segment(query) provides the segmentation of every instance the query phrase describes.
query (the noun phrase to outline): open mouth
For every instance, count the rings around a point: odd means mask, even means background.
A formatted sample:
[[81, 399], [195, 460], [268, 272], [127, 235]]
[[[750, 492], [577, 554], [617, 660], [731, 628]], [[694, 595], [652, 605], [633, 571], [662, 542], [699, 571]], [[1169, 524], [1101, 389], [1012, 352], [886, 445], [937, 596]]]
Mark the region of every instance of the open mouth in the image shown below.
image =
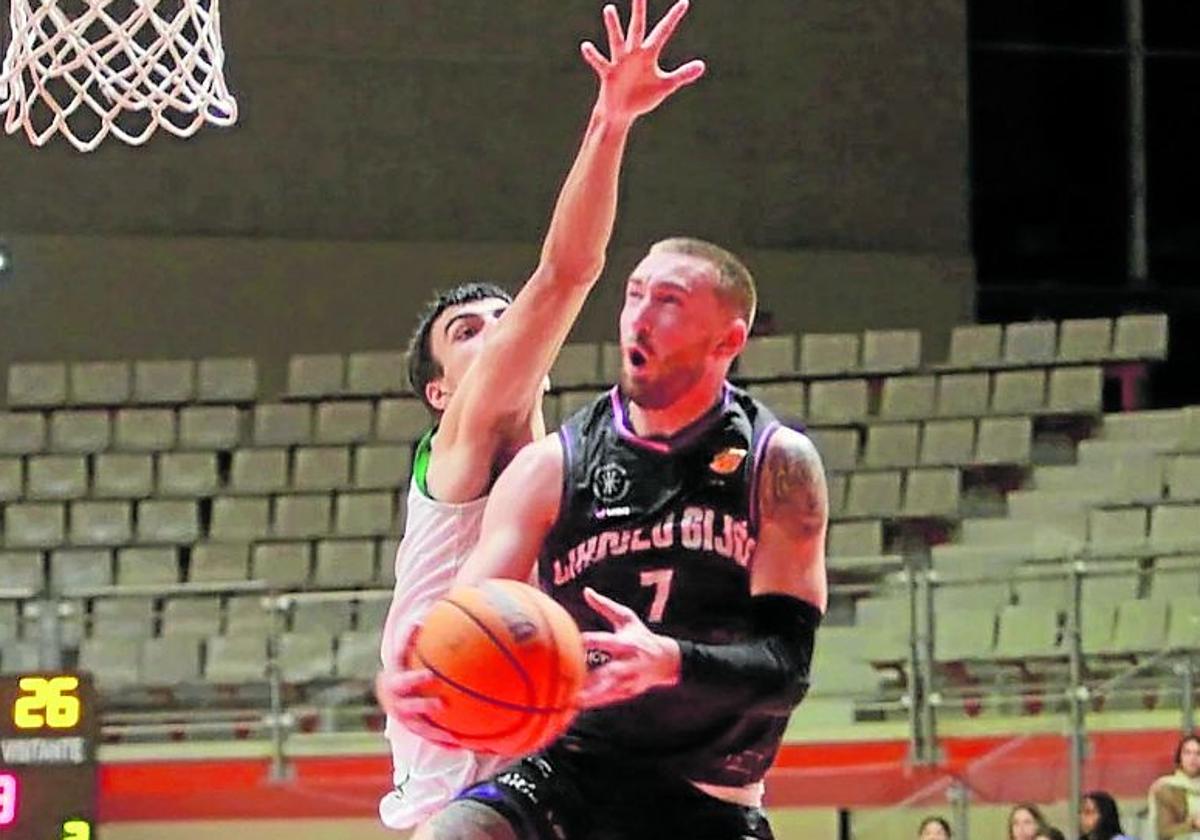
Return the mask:
[[628, 352], [629, 361], [635, 369], [639, 369], [643, 367], [648, 360], [644, 352], [637, 348], [633, 348]]

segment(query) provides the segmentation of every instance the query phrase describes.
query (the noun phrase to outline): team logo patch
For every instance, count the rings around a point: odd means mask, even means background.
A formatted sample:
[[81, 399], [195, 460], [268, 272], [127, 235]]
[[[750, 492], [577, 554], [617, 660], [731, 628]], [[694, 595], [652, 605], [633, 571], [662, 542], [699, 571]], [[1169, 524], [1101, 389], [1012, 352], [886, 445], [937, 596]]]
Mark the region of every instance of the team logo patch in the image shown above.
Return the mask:
[[627, 471], [619, 464], [610, 462], [596, 468], [592, 477], [591, 488], [595, 497], [604, 504], [610, 505], [623, 499], [627, 494], [630, 488], [630, 483]]
[[735, 472], [741, 465], [747, 454], [747, 450], [734, 447], [730, 447], [719, 452], [714, 456], [709, 466], [712, 471], [720, 475], [729, 475]]

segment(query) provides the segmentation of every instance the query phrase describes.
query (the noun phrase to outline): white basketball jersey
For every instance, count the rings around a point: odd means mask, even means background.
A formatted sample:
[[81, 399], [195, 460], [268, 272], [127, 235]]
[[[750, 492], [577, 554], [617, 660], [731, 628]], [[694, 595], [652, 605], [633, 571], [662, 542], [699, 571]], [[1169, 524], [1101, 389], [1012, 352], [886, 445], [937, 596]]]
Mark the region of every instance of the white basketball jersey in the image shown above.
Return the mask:
[[[382, 658], [384, 669], [398, 669], [402, 652], [399, 647], [415, 620], [451, 588], [457, 572], [478, 541], [487, 497], [464, 504], [447, 504], [430, 499], [420, 488], [415, 475], [407, 497], [407, 517], [405, 533], [396, 555], [394, 596], [385, 624], [382, 645]], [[394, 789], [379, 803], [382, 822], [394, 830], [412, 828], [433, 814], [466, 787], [491, 774], [502, 765], [503, 759], [466, 750], [446, 748], [423, 740], [389, 717], [385, 732], [392, 748]]]

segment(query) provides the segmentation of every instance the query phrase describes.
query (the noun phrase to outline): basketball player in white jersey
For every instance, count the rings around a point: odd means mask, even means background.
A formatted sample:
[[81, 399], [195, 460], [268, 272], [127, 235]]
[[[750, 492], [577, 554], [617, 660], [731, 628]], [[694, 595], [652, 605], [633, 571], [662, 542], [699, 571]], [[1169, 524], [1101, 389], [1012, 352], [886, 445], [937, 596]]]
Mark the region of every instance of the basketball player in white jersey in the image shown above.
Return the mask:
[[424, 314], [412, 338], [409, 373], [413, 388], [433, 413], [435, 425], [418, 446], [408, 501], [406, 532], [397, 554], [395, 597], [385, 625], [382, 650], [383, 670], [376, 684], [377, 698], [388, 715], [387, 733], [394, 756], [394, 790], [380, 802], [382, 822], [396, 829], [412, 828], [452, 799], [462, 789], [496, 769], [496, 761], [450, 745], [439, 746], [437, 731], [422, 731], [414, 719], [437, 702], [419, 695], [430, 678], [426, 672], [400, 672], [403, 649], [417, 619], [449, 589], [461, 564], [477, 542], [486, 499], [495, 479], [522, 446], [545, 435], [540, 399], [549, 370], [589, 292], [601, 274], [615, 216], [620, 166], [631, 124], [703, 74], [704, 62], [692, 61], [669, 73], [659, 69], [659, 56], [688, 9], [687, 0], [680, 0], [647, 35], [647, 0], [634, 0], [627, 33], [614, 6], [603, 9], [610, 50], [607, 58], [589, 41], [582, 45], [582, 55], [599, 77], [600, 90], [581, 148], [559, 196], [538, 266], [514, 300], [495, 286], [469, 283], [439, 297]]

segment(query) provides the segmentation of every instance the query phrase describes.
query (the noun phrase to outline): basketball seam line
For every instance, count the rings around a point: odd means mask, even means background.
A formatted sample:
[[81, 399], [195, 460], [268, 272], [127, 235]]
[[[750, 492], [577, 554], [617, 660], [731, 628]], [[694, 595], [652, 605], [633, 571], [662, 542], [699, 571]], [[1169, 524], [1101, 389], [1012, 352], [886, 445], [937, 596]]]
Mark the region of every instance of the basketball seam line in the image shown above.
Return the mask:
[[444, 601], [459, 610], [471, 620], [492, 642], [513, 668], [524, 686], [526, 695], [530, 699], [536, 700], [537, 693], [534, 687], [532, 680], [522, 664], [501, 639], [485, 624], [481, 621], [465, 606], [451, 598], [447, 597]]
[[460, 683], [447, 676], [426, 661], [418, 650], [418, 657], [422, 665], [438, 678], [454, 688], [474, 698], [508, 710], [548, 715], [562, 713], [571, 707], [543, 707], [512, 703], [483, 694]]

